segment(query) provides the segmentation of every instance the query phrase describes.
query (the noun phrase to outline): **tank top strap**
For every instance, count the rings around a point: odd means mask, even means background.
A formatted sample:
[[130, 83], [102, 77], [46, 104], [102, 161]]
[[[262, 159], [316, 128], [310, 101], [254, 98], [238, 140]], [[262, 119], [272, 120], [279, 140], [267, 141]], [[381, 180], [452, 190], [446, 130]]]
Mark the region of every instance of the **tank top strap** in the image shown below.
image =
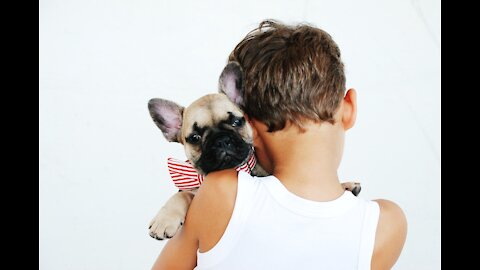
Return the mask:
[[359, 258], [358, 265], [359, 269], [363, 270], [363, 269], [367, 270], [371, 269], [371, 260], [373, 253], [375, 241], [376, 231], [378, 223], [380, 211], [378, 203], [375, 201], [365, 201], [364, 203], [366, 204], [361, 236], [360, 245]]
[[253, 203], [252, 199], [255, 195], [259, 180], [255, 177], [250, 176], [249, 174], [243, 171], [238, 172], [237, 192], [233, 212], [225, 231], [221, 238], [213, 248], [205, 252], [201, 253], [197, 250], [197, 264], [207, 268], [211, 267], [220, 262], [227, 256], [240, 237], [249, 214]]

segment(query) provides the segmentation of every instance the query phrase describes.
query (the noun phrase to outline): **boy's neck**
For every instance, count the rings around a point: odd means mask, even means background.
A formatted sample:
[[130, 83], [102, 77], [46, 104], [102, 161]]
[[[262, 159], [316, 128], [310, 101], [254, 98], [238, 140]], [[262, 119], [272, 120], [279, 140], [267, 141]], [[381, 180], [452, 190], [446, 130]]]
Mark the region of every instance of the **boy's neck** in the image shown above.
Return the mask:
[[320, 125], [316, 124], [312, 125], [306, 125], [306, 132], [299, 132], [295, 127], [291, 127], [272, 136], [271, 145], [267, 146], [271, 155], [273, 166], [273, 175], [277, 177], [289, 191], [303, 198], [316, 201], [328, 201], [333, 200], [341, 196], [344, 191], [338, 178], [337, 171], [341, 158], [343, 150], [344, 131], [340, 126], [326, 123]]

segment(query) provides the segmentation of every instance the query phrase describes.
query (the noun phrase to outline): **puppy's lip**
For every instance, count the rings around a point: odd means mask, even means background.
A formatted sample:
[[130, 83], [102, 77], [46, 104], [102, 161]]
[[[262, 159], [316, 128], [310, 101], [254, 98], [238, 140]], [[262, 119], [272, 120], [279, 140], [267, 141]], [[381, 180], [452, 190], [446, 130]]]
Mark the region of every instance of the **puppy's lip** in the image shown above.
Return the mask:
[[219, 154], [219, 158], [222, 159], [224, 159], [228, 156], [226, 151], [221, 151]]
[[219, 153], [219, 158], [226, 161], [231, 161], [233, 156], [237, 154], [236, 152], [228, 150], [224, 150]]

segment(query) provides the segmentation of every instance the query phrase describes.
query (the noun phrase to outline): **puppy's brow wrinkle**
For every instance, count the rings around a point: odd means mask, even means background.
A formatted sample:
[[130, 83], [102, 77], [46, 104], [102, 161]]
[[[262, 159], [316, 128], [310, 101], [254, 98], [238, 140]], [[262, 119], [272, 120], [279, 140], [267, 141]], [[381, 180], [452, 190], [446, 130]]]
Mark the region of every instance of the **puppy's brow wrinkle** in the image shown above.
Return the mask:
[[199, 127], [196, 121], [193, 125], [193, 131], [200, 135], [201, 136], [203, 136], [203, 132], [204, 133], [206, 129], [205, 127], [203, 128]]

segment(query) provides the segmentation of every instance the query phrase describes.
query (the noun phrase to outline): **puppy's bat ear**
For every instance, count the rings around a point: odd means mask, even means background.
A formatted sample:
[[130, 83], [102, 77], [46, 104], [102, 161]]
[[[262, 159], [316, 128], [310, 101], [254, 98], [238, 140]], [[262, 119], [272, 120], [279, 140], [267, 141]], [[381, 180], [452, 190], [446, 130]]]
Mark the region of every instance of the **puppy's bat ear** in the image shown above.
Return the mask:
[[182, 125], [183, 119], [183, 113], [184, 107], [181, 106], [171, 101], [166, 100], [162, 99], [154, 98], [148, 101], [148, 108], [151, 116], [156, 125], [158, 126], [167, 140], [171, 142], [179, 142], [180, 130]]
[[233, 61], [229, 62], [222, 72], [219, 79], [219, 92], [227, 95], [227, 96], [232, 102], [241, 107], [244, 105], [243, 98], [243, 90], [244, 78], [243, 71], [239, 63]]

